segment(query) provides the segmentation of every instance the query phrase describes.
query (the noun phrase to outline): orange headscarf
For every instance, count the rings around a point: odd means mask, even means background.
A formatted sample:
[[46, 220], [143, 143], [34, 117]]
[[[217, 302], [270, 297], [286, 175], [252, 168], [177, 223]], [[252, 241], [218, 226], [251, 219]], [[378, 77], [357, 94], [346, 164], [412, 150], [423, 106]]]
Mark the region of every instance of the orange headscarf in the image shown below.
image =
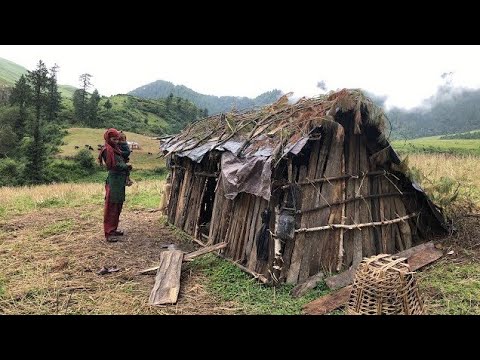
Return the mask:
[[105, 141], [104, 148], [100, 152], [98, 160], [101, 165], [103, 160], [102, 155], [103, 151], [106, 151], [106, 158], [105, 162], [108, 170], [114, 169], [116, 163], [115, 162], [115, 153], [121, 156], [121, 151], [118, 146], [118, 144], [113, 143], [111, 140], [112, 137], [119, 137], [120, 135], [119, 131], [113, 128], [109, 128], [104, 134]]

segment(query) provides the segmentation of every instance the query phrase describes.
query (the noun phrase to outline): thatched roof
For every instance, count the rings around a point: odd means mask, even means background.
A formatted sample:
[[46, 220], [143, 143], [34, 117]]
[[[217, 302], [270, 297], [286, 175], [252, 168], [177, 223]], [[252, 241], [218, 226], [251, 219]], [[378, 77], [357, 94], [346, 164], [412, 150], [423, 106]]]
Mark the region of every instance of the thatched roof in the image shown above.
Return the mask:
[[[384, 133], [386, 118], [381, 108], [377, 106], [358, 89], [345, 89], [314, 98], [302, 98], [294, 104], [290, 104], [288, 100], [288, 94], [283, 96], [275, 103], [257, 110], [252, 110], [244, 112], [234, 112], [207, 117], [189, 125], [179, 134], [164, 140], [161, 147], [165, 154], [174, 154], [187, 157], [199, 162], [207, 152], [216, 149], [222, 151], [227, 150], [239, 157], [259, 156], [272, 157], [276, 161], [288, 153], [298, 153], [310, 137], [313, 130], [319, 127], [336, 124], [336, 116], [339, 112], [344, 113], [351, 112], [355, 123], [355, 134], [360, 132], [360, 124], [375, 126], [381, 135]], [[385, 137], [380, 135], [379, 142], [385, 142]]]

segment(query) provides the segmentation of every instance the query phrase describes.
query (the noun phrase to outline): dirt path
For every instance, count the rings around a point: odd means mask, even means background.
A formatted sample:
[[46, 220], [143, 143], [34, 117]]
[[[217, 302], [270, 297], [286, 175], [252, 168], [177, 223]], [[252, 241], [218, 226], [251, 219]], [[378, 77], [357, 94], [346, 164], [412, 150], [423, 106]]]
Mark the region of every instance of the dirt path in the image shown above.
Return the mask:
[[[0, 285], [3, 290], [0, 302], [0, 313], [9, 314], [231, 314], [239, 310], [237, 304], [220, 302], [205, 290], [205, 276], [186, 267], [182, 274], [179, 300], [176, 305], [153, 307], [146, 304], [154, 282], [154, 275], [137, 275], [138, 271], [156, 264], [163, 245], [174, 244], [181, 250], [190, 251], [195, 249], [192, 243], [184, 241], [171, 230], [161, 223], [159, 212], [124, 210], [121, 216], [120, 228], [125, 230], [125, 234], [118, 243], [106, 243], [103, 238], [102, 219], [102, 208], [78, 208], [47, 209], [15, 217], [0, 223], [0, 272], [4, 278], [0, 278]], [[119, 272], [103, 275], [96, 274], [103, 266], [119, 268]]]

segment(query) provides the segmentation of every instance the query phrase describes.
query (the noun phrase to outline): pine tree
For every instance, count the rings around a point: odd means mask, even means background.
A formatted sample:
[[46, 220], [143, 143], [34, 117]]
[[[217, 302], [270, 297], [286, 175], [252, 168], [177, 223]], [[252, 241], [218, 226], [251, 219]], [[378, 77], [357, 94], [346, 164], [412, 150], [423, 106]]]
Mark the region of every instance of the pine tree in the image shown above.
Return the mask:
[[104, 106], [104, 107], [107, 111], [111, 109], [112, 107], [112, 105], [109, 99], [107, 99], [103, 106]]
[[100, 101], [100, 97], [98, 92], [96, 88], [89, 99], [88, 108], [88, 121], [89, 125], [93, 127], [98, 124], [98, 105]]
[[171, 92], [166, 99], [165, 103], [166, 105], [166, 110], [168, 111], [170, 110], [173, 98], [173, 94]]
[[35, 117], [32, 126], [32, 140], [28, 146], [26, 156], [27, 160], [25, 168], [24, 178], [30, 183], [35, 184], [42, 183], [44, 179], [44, 170], [46, 162], [46, 148], [42, 139], [42, 113], [46, 106], [48, 97], [48, 87], [49, 83], [48, 70], [43, 62], [40, 60], [37, 66], [37, 69], [33, 71], [28, 71], [27, 80], [32, 90], [31, 103], [35, 111]]
[[74, 92], [72, 100], [74, 109], [74, 122], [79, 122], [79, 123], [83, 122], [83, 118], [85, 111], [83, 103], [84, 96], [83, 93], [83, 89], [78, 89]]
[[81, 84], [81, 88], [75, 91], [73, 96], [74, 114], [77, 121], [83, 123], [87, 123], [88, 119], [88, 103], [87, 105], [88, 98], [88, 94], [87, 89], [92, 85], [90, 81], [92, 75], [85, 73], [81, 75], [80, 74], [79, 79]]
[[56, 63], [50, 70], [50, 75], [48, 79], [48, 101], [46, 109], [46, 113], [47, 121], [52, 122], [58, 120], [58, 112], [60, 111], [61, 103], [61, 95], [58, 89], [57, 78], [57, 74], [59, 66]]
[[19, 113], [14, 125], [14, 130], [20, 140], [25, 134], [25, 126], [27, 119], [27, 108], [32, 95], [31, 88], [27, 82], [27, 78], [23, 75], [22, 75], [17, 82], [16, 82], [9, 99], [11, 105], [17, 105], [19, 109]]

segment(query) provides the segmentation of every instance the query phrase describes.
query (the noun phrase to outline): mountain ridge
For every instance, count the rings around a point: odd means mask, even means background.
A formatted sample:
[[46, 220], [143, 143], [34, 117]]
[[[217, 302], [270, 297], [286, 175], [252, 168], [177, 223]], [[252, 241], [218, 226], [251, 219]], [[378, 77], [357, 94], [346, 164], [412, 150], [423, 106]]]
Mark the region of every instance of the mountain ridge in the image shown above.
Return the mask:
[[193, 102], [198, 107], [208, 110], [208, 114], [216, 114], [222, 112], [227, 112], [233, 109], [240, 110], [262, 106], [270, 104], [277, 100], [283, 94], [281, 90], [275, 89], [265, 92], [252, 99], [252, 98], [237, 96], [219, 96], [203, 94], [195, 91], [183, 85], [176, 85], [171, 82], [163, 80], [157, 80], [147, 84], [128, 92], [128, 94], [148, 99], [153, 99], [166, 98], [171, 94], [178, 97], [184, 98]]

